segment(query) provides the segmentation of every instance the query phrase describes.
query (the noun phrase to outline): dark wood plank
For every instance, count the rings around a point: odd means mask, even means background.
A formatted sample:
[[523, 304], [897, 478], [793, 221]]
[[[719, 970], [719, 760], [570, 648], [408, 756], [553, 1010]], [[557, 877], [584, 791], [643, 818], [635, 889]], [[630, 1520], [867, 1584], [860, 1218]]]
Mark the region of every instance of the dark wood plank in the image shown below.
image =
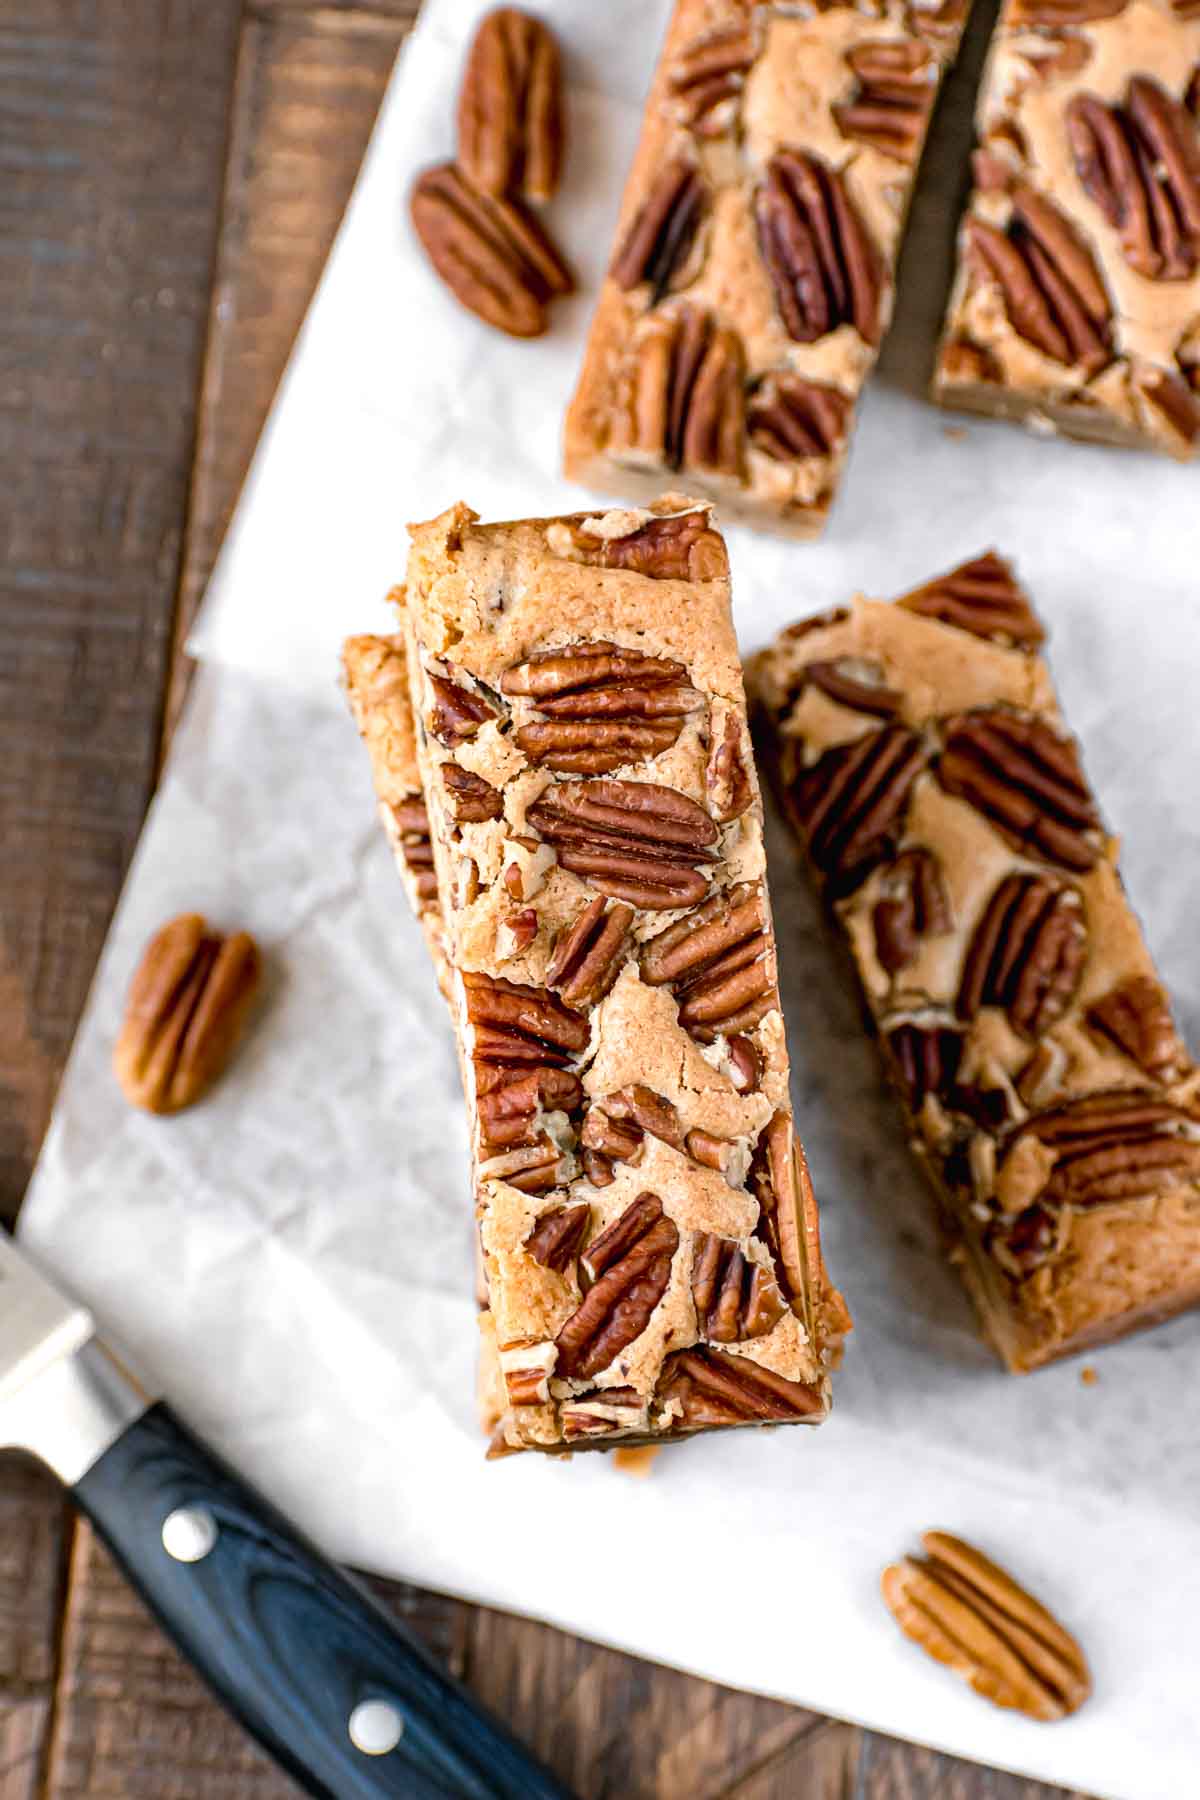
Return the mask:
[[1086, 1795], [980, 1766], [870, 1733], [864, 1733], [854, 1800], [1089, 1800]]
[[42, 1473], [13, 1460], [0, 1471], [0, 1793], [4, 1800], [32, 1800], [37, 1790], [54, 1686], [57, 1618], [62, 1598], [61, 1550], [64, 1522], [64, 1504]]
[[5, 847], [0, 922], [0, 1214], [10, 1221], [23, 1188], [153, 780], [160, 705], [168, 656], [216, 234], [240, 0], [13, 0], [0, 17], [0, 447], [6, 477], [0, 492], [0, 841]]

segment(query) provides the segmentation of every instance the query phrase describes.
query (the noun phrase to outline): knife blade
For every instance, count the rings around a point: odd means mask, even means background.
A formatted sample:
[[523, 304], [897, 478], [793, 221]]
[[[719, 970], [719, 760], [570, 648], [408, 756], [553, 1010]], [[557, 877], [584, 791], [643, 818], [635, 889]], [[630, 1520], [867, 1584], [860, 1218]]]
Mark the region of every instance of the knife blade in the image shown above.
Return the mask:
[[225, 1705], [310, 1795], [331, 1800], [572, 1800], [567, 1790], [457, 1684], [410, 1634], [139, 1383], [100, 1339], [89, 1311], [60, 1291], [0, 1230], [0, 1447], [29, 1451], [57, 1474], [168, 1634]]

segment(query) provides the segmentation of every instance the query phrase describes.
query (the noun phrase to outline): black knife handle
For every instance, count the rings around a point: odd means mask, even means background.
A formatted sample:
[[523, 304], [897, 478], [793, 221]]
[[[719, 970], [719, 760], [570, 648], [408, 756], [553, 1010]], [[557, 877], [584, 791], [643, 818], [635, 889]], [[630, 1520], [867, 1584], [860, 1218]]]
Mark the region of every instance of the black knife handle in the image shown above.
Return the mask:
[[[161, 1624], [227, 1707], [308, 1792], [325, 1800], [448, 1800], [571, 1800], [568, 1792], [435, 1663], [423, 1647], [160, 1404], [139, 1418], [79, 1481], [73, 1494]], [[366, 1725], [390, 1722], [379, 1701], [403, 1724], [399, 1741], [387, 1753], [367, 1754], [352, 1741], [351, 1718], [361, 1741]]]

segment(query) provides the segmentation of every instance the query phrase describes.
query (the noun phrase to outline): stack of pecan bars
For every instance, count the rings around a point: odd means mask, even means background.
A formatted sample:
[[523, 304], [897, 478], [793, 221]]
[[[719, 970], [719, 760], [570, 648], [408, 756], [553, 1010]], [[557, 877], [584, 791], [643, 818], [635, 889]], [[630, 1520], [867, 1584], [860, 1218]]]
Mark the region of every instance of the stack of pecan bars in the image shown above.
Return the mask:
[[718, 496], [726, 513], [806, 537], [820, 530], [840, 476], [858, 397], [890, 317], [895, 263], [914, 176], [940, 79], [957, 51], [967, 0], [880, 0], [873, 6], [752, 4], [747, 0], [678, 0], [648, 102], [644, 128], [621, 208], [615, 254], [598, 303], [565, 438], [566, 473], [604, 492], [647, 497], [659, 491], [665, 471], [685, 470], [689, 486]]
[[1084, 439], [1159, 449], [1183, 458], [1200, 452], [1200, 6], [1195, 0], [1005, 0], [979, 105], [974, 194], [962, 228], [959, 269], [939, 358], [934, 394], [947, 404], [1022, 419]]
[[[431, 937], [455, 1017], [471, 1126], [486, 1302], [480, 1315], [491, 1368], [500, 1370], [494, 1448], [550, 1450], [655, 1443], [715, 1426], [819, 1420], [828, 1408], [828, 1370], [849, 1320], [821, 1265], [815, 1202], [792, 1122], [762, 845], [760, 800], [749, 745], [723, 544], [703, 507], [668, 499], [654, 510], [484, 526], [463, 506], [415, 530], [403, 607], [405, 640], [351, 640], [345, 660], [353, 708], [369, 747], [379, 799], [415, 904], [429, 916], [431, 856], [440, 908]], [[421, 814], [413, 779], [413, 747], [428, 814]]]
[[931, 1175], [986, 1331], [1012, 1370], [1022, 1371], [1153, 1322], [1200, 1301], [1200, 1074], [1175, 1033], [1168, 1002], [1119, 878], [1116, 841], [1106, 832], [1039, 651], [1043, 630], [1006, 564], [992, 554], [890, 604], [866, 600], [791, 628], [748, 671], [779, 796], [847, 942], [919, 1155]]

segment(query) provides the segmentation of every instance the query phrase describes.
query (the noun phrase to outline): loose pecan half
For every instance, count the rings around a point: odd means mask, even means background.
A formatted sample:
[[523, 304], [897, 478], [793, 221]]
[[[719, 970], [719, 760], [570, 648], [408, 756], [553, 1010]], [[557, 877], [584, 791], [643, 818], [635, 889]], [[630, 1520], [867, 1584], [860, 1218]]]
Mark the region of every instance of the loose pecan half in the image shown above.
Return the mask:
[[159, 1115], [177, 1112], [199, 1100], [223, 1071], [234, 1052], [260, 984], [261, 958], [253, 938], [244, 931], [225, 936], [211, 930], [202, 916], [188, 913], [169, 921], [148, 941], [130, 986], [123, 1023], [114, 1050], [114, 1069], [123, 1093], [132, 1104]]
[[406, 869], [411, 877], [419, 900], [428, 900], [437, 897], [437, 883], [427, 810], [423, 798], [417, 796], [391, 805], [389, 809], [394, 823]]
[[1024, 186], [1013, 191], [1013, 215], [1007, 232], [975, 215], [968, 215], [964, 228], [969, 255], [980, 274], [998, 284], [1012, 328], [1049, 358], [1091, 375], [1109, 361], [1112, 316], [1110, 302], [1093, 258], [1065, 218], [1047, 199]]
[[737, 712], [731, 709], [725, 715], [723, 726], [713, 734], [705, 775], [705, 792], [710, 814], [720, 824], [726, 824], [745, 813], [753, 802], [754, 794], [744, 739], [743, 723]]
[[575, 1379], [595, 1376], [646, 1329], [669, 1283], [672, 1261], [679, 1244], [679, 1232], [656, 1196], [646, 1193], [638, 1197], [622, 1215], [594, 1239], [581, 1261], [595, 1281], [580, 1305], [559, 1331], [556, 1341], [559, 1373]]
[[1075, 740], [1061, 735], [1042, 719], [988, 707], [945, 720], [943, 749], [934, 772], [945, 790], [971, 803], [1017, 850], [1082, 873], [1094, 865], [1100, 850], [1100, 817], [1081, 770]]
[[654, 301], [692, 278], [693, 250], [701, 223], [710, 203], [709, 185], [694, 159], [679, 156], [662, 166], [634, 219], [611, 268], [612, 278], [626, 292], [645, 282], [650, 285]]
[[844, 656], [830, 660], [817, 660], [806, 665], [803, 672], [805, 683], [816, 687], [838, 704], [882, 718], [893, 718], [899, 711], [902, 697], [897, 691], [888, 687], [883, 666], [871, 658]]
[[547, 984], [559, 992], [564, 1002], [573, 1007], [592, 1007], [608, 992], [619, 972], [635, 910], [619, 900], [606, 909], [604, 897], [599, 896], [582, 910], [572, 925], [560, 932], [547, 971]]
[[519, 194], [533, 201], [547, 201], [557, 189], [563, 149], [562, 89], [559, 51], [555, 36], [541, 20], [514, 7], [500, 7], [485, 15], [476, 31], [464, 72], [458, 103], [458, 162], [466, 177], [481, 191], [496, 196]]
[[1053, 1155], [1053, 1164], [1042, 1186], [1028, 1197], [1045, 1205], [1087, 1206], [1150, 1199], [1177, 1188], [1200, 1182], [1200, 1120], [1153, 1094], [1122, 1090], [1092, 1095], [1031, 1119], [1019, 1130], [1005, 1154], [1005, 1163], [1021, 1156], [1022, 1147], [1032, 1137]]
[[841, 135], [904, 162], [915, 163], [923, 142], [936, 91], [939, 63], [929, 47], [920, 40], [904, 38], [861, 43], [848, 50], [845, 59], [858, 82], [852, 100], [833, 105], [832, 113]]
[[760, 246], [785, 329], [796, 342], [812, 343], [844, 324], [852, 325], [867, 344], [877, 345], [882, 331], [882, 305], [886, 281], [879, 255], [845, 187], [842, 175], [813, 156], [797, 150], [782, 150], [772, 158], [754, 199]]
[[714, 1427], [821, 1417], [825, 1410], [825, 1399], [819, 1387], [786, 1379], [745, 1356], [707, 1348], [694, 1348], [671, 1355], [665, 1363], [654, 1403], [663, 1408], [664, 1416], [679, 1433]]
[[712, 33], [686, 45], [670, 73], [669, 88], [676, 97], [680, 119], [701, 137], [721, 136], [731, 126], [737, 99], [744, 85], [746, 75], [755, 59], [756, 48], [752, 31], [748, 25]]
[[1156, 981], [1145, 975], [1133, 977], [1119, 984], [1091, 1006], [1087, 1015], [1087, 1023], [1133, 1060], [1147, 1074], [1157, 1081], [1167, 1081], [1184, 1063], [1185, 1053], [1175, 1030], [1167, 997]]
[[1007, 646], [1034, 651], [1044, 642], [1045, 632], [1007, 562], [991, 551], [900, 597], [896, 603], [899, 607]]
[[874, 905], [872, 917], [876, 952], [879, 962], [889, 975], [894, 975], [914, 961], [922, 938], [941, 935], [953, 929], [952, 914], [939, 860], [933, 852], [920, 846], [905, 850], [885, 873], [881, 897]]
[[1200, 258], [1200, 156], [1195, 125], [1183, 104], [1150, 77], [1138, 74], [1130, 79], [1123, 104], [1107, 105], [1094, 95], [1076, 94], [1066, 109], [1066, 127], [1078, 178], [1110, 224], [1119, 232], [1126, 262], [1144, 277], [1166, 281], [1191, 279]]
[[447, 795], [447, 803], [456, 824], [485, 822], [500, 818], [504, 811], [502, 794], [483, 777], [449, 760], [441, 764], [440, 771]]
[[591, 1208], [587, 1202], [553, 1205], [539, 1216], [524, 1242], [524, 1249], [538, 1264], [563, 1274], [576, 1257], [582, 1245], [590, 1220]]
[[708, 891], [708, 878], [696, 865], [710, 862], [718, 829], [702, 807], [677, 790], [657, 784], [602, 778], [553, 785], [527, 810], [527, 820], [556, 850], [560, 865], [610, 896], [650, 911], [693, 905]]
[[480, 693], [431, 672], [429, 680], [433, 695], [429, 724], [433, 734], [445, 747], [454, 748], [476, 736], [481, 726], [496, 717], [496, 708]]
[[1014, 873], [998, 883], [965, 951], [957, 1004], [958, 1017], [972, 1021], [984, 1005], [1003, 1008], [1015, 1030], [1025, 1037], [1036, 1037], [1051, 1028], [1065, 1013], [1075, 993], [1086, 956], [1087, 934], [1079, 892], [1047, 877]]
[[883, 1042], [898, 1086], [908, 1108], [914, 1115], [920, 1112], [927, 1095], [948, 1104], [958, 1085], [957, 1078], [963, 1050], [963, 1035], [949, 1026], [905, 1022], [884, 1033]]
[[933, 1530], [922, 1535], [925, 1557], [909, 1557], [885, 1570], [882, 1579], [882, 1596], [903, 1632], [936, 1660], [955, 1670], [978, 1693], [999, 1707], [1017, 1710], [1039, 1721], [1058, 1720], [1077, 1710], [1092, 1692], [1089, 1668], [1080, 1645], [1053, 1616], [1002, 1569], [962, 1539]]
[[740, 477], [743, 468], [745, 424], [744, 355], [740, 338], [734, 329], [719, 325], [706, 310], [681, 303], [667, 311], [651, 314], [631, 347], [621, 391], [615, 445], [621, 450], [652, 458], [674, 471], [683, 468]]
[[728, 562], [722, 538], [711, 528], [707, 511], [696, 510], [652, 518], [619, 536], [588, 529], [586, 525], [565, 526], [566, 548], [560, 538], [552, 546], [557, 553], [568, 553], [572, 559], [597, 566], [622, 569], [656, 579], [682, 579], [701, 581], [722, 578], [728, 574]]
[[435, 271], [467, 309], [508, 335], [523, 338], [538, 336], [547, 328], [546, 302], [574, 290], [571, 274], [541, 225], [517, 202], [479, 193], [452, 163], [427, 169], [415, 179], [409, 206], [414, 229]]
[[693, 1239], [692, 1295], [702, 1336], [711, 1343], [732, 1343], [767, 1335], [788, 1309], [775, 1279], [765, 1267], [749, 1259], [735, 1241], [701, 1231]]
[[859, 885], [873, 866], [888, 856], [902, 831], [911, 789], [928, 762], [928, 749], [920, 735], [894, 722], [851, 742], [826, 751], [815, 764], [800, 771], [789, 791], [790, 805], [805, 836], [809, 854], [835, 896], [845, 895]]
[[641, 977], [648, 986], [669, 985], [679, 1003], [679, 1023], [700, 1042], [712, 1042], [719, 1034], [740, 1033], [749, 1030], [778, 1005], [774, 948], [769, 929], [763, 892], [758, 884], [741, 884], [715, 895], [649, 942], [641, 954]]
[[816, 383], [786, 370], [768, 374], [753, 391], [747, 413], [747, 431], [754, 447], [776, 461], [792, 462], [814, 457], [834, 457], [845, 447], [853, 401], [838, 389]]
[[542, 654], [505, 672], [500, 683], [503, 694], [531, 698], [543, 718], [521, 725], [514, 734], [516, 743], [533, 763], [565, 772], [599, 774], [660, 754], [675, 744], [688, 714], [704, 707], [703, 697], [687, 682], [684, 665], [600, 640], [576, 643]]

